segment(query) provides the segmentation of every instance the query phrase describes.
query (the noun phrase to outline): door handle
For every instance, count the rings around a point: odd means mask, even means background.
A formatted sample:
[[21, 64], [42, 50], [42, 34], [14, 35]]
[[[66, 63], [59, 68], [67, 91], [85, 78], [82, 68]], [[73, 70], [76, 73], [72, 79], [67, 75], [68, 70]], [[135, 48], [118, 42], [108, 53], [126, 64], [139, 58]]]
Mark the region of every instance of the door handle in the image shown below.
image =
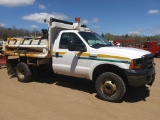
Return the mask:
[[55, 54], [55, 58], [56, 56], [58, 59], [59, 53], [57, 51]]

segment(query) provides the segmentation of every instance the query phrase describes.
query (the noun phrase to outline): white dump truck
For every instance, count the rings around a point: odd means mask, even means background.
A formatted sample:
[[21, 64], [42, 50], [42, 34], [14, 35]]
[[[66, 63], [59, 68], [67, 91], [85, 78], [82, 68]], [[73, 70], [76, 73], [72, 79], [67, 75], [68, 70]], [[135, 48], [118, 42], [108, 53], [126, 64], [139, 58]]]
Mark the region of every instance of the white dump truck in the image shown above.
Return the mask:
[[152, 85], [155, 79], [155, 75], [154, 58], [150, 52], [143, 50], [133, 48], [119, 47], [112, 46], [108, 41], [96, 33], [89, 30], [86, 26], [81, 24], [79, 18], [76, 18], [74, 23], [53, 18], [48, 21], [44, 21], [48, 23], [48, 30], [43, 30], [43, 37], [37, 40], [33, 39], [25, 40], [10, 40], [6, 41], [5, 50], [5, 54], [7, 58], [7, 64], [8, 74], [15, 74], [20, 82], [28, 82], [34, 80], [35, 73], [39, 70], [52, 70], [55, 74], [59, 74], [92, 80], [95, 84], [95, 87], [97, 94], [101, 99], [112, 102], [117, 102], [122, 99], [126, 92], [126, 86], [139, 86]]

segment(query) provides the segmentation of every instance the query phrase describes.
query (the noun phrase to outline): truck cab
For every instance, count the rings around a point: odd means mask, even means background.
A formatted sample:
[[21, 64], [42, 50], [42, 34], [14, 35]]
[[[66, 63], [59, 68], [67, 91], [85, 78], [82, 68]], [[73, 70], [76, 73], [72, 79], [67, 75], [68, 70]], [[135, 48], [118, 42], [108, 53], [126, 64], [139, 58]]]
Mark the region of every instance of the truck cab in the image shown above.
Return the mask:
[[20, 41], [8, 41], [6, 45], [6, 49], [5, 53], [7, 57], [12, 56], [18, 56], [18, 58], [12, 62], [13, 60], [8, 59], [7, 66], [9, 70], [15, 71], [17, 77], [20, 82], [27, 82], [31, 81], [34, 75], [34, 71], [42, 67], [47, 66], [45, 70], [49, 70], [52, 66], [52, 71], [57, 74], [59, 74], [87, 79], [88, 80], [92, 80], [95, 84], [95, 88], [97, 93], [99, 97], [105, 100], [112, 102], [116, 102], [122, 99], [125, 94], [126, 90], [126, 86], [139, 86], [150, 85], [154, 82], [155, 76], [154, 59], [152, 54], [147, 51], [134, 48], [118, 47], [112, 46], [109, 41], [108, 41], [96, 33], [89, 30], [86, 26], [81, 24], [79, 18], [76, 18], [74, 23], [69, 22], [52, 18], [51, 17], [49, 21], [45, 20], [45, 22], [48, 22], [48, 39], [44, 38], [37, 41], [33, 39]]

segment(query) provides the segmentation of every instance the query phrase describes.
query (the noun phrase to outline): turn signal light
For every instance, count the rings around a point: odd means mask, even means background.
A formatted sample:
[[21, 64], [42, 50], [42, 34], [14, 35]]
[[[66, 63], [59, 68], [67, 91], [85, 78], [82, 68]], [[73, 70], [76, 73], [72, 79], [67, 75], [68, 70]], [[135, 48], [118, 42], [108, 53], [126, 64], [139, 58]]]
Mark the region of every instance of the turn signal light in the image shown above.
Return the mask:
[[133, 70], [134, 69], [141, 69], [142, 65], [140, 64], [135, 64], [137, 63], [133, 60], [131, 60], [129, 69]]
[[129, 69], [133, 70], [134, 68], [134, 60], [131, 60]]

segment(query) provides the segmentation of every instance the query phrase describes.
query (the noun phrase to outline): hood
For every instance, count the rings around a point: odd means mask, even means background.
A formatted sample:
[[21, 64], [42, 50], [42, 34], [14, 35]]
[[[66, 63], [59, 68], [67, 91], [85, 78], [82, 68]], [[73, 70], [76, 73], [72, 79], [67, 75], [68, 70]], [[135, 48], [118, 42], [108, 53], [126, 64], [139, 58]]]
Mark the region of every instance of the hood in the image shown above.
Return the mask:
[[132, 59], [140, 58], [144, 55], [152, 53], [151, 52], [144, 50], [135, 48], [123, 47], [118, 47], [113, 46], [109, 47], [102, 47], [98, 49], [97, 48], [96, 51], [98, 50], [99, 52], [100, 53], [107, 54], [111, 55], [116, 56], [126, 57]]

